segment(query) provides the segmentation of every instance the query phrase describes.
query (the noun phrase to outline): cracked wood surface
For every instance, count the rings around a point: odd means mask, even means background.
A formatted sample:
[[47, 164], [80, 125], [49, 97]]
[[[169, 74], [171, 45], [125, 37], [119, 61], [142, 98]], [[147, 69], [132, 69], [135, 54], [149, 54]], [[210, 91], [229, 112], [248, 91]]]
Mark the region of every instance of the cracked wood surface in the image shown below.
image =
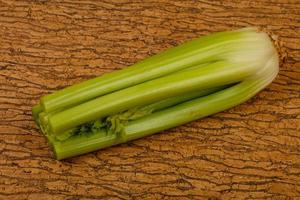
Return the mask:
[[[265, 0], [243, 1], [233, 0], [174, 1], [158, 0], [147, 1], [115, 0], [91, 1], [49, 1], [45, 0], [11, 1], [0, 1], [0, 173], [0, 199], [195, 199], [300, 199], [300, 21], [300, 4], [298, 0]], [[277, 35], [287, 53], [286, 61], [280, 68], [280, 74], [271, 85], [248, 102], [222, 113], [142, 139], [61, 162], [53, 160], [44, 138], [40, 134], [31, 117], [31, 108], [41, 96], [69, 85], [127, 66], [170, 47], [211, 32], [236, 29], [245, 26], [256, 26], [261, 27]]]

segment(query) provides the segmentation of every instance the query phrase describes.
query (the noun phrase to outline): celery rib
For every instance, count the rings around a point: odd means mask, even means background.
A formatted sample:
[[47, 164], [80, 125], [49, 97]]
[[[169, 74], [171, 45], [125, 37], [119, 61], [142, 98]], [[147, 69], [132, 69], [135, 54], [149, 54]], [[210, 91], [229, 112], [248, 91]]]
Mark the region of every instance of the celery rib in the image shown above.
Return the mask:
[[167, 75], [194, 65], [220, 60], [225, 56], [228, 49], [233, 50], [240, 43], [239, 39], [245, 35], [254, 34], [245, 30], [241, 30], [237, 31], [215, 33], [209, 36], [199, 38], [173, 48], [144, 60], [134, 65], [124, 69], [110, 73], [104, 75], [66, 88], [45, 96], [41, 98], [41, 105], [46, 112], [50, 112], [67, 108], [106, 94], [144, 82]]

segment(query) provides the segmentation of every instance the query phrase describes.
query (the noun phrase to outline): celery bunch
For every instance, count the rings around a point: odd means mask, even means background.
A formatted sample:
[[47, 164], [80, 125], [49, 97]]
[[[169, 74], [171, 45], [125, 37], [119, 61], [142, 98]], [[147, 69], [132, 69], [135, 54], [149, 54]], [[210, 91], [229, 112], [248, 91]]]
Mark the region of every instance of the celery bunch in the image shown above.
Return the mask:
[[129, 67], [68, 87], [64, 89], [42, 97], [38, 105], [33, 108], [33, 115], [36, 122], [52, 146], [57, 160], [82, 154], [142, 137], [192, 121], [227, 109], [246, 101], [271, 83], [278, 73], [278, 56], [272, 42], [266, 33], [261, 32], [254, 28], [247, 28], [235, 31], [222, 32], [199, 38], [149, 58]]

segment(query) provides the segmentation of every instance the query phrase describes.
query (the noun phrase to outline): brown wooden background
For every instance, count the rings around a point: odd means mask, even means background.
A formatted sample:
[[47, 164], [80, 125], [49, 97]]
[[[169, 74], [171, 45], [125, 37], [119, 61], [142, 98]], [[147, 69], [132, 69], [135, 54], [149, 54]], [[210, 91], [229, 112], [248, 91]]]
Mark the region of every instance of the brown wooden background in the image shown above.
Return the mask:
[[[300, 0], [225, 0], [177, 1], [155, 0], [148, 1], [116, 0], [86, 1], [49, 1], [45, 0], [11, 1], [0, 1], [0, 199], [141, 199], [296, 199], [300, 197]], [[230, 30], [246, 26], [257, 26], [269, 30], [278, 36], [287, 52], [286, 62], [281, 66], [280, 73], [274, 83], [250, 101], [225, 112], [143, 139], [61, 162], [53, 160], [45, 141], [34, 124], [31, 115], [31, 108], [41, 96], [69, 85], [127, 66], [161, 51], [196, 37], [217, 31]]]

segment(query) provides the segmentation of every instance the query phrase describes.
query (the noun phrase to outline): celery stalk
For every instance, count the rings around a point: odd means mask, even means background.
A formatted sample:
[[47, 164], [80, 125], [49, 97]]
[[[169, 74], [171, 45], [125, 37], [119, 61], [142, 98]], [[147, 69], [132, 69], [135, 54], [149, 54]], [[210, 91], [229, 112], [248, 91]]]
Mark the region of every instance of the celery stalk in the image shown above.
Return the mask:
[[267, 34], [260, 32], [253, 28], [248, 28], [236, 31], [222, 32], [200, 38], [174, 48], [120, 71], [114, 72], [70, 87], [43, 97], [38, 105], [33, 108], [33, 116], [36, 121], [52, 146], [58, 160], [86, 153], [159, 132], [230, 108], [246, 101], [267, 86], [277, 76], [279, 63], [277, 52]]
[[62, 109], [73, 106], [97, 97], [125, 88], [175, 72], [197, 64], [220, 60], [230, 51], [240, 51], [238, 46], [242, 43], [248, 43], [252, 41], [253, 32], [242, 29], [236, 31], [215, 33], [209, 36], [202, 37], [168, 50], [138, 63], [125, 69], [106, 74], [102, 76], [83, 82], [45, 96], [41, 100], [41, 105], [45, 111], [49, 112]]

